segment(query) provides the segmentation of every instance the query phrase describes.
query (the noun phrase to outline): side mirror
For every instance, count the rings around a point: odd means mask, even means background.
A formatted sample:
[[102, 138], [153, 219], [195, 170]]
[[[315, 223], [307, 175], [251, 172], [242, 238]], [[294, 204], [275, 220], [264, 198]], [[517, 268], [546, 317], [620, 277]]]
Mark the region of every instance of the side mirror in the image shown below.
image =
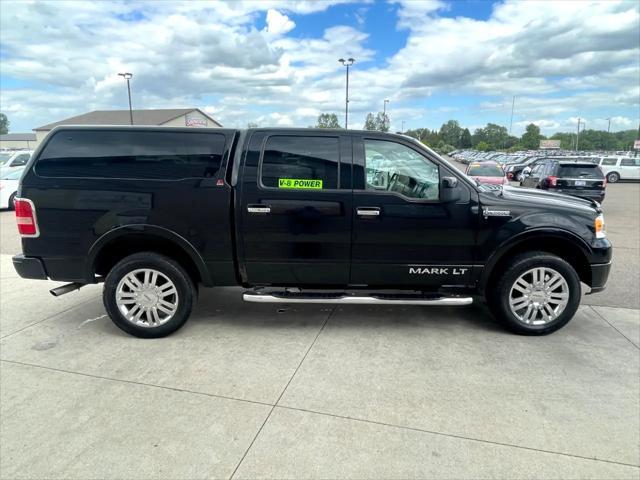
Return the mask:
[[449, 203], [457, 201], [461, 198], [461, 193], [458, 187], [458, 179], [454, 177], [443, 177], [441, 181], [441, 201], [444, 203]]

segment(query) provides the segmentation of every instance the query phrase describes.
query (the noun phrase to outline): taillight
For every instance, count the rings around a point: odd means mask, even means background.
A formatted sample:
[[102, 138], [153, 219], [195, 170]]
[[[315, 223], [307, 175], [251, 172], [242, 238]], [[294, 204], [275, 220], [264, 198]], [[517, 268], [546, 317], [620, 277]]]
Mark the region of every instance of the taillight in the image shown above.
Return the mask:
[[557, 186], [557, 183], [558, 177], [553, 176], [549, 176], [546, 178], [547, 184], [547, 185], [553, 187]]
[[32, 201], [28, 199], [16, 198], [14, 202], [16, 218], [19, 234], [24, 237], [39, 237], [39, 231], [36, 216], [35, 207]]

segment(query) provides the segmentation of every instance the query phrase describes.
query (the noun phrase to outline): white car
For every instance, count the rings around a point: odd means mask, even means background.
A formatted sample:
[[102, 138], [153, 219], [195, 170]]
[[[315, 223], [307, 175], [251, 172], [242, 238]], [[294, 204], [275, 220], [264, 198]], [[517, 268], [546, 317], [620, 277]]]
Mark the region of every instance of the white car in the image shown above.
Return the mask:
[[27, 150], [20, 150], [18, 151], [12, 151], [0, 152], [0, 176], [3, 176], [13, 170], [18, 169], [22, 170], [32, 155], [33, 151]]
[[615, 183], [621, 180], [640, 180], [640, 157], [603, 157], [599, 163], [600, 167], [609, 183]]
[[12, 210], [14, 207], [13, 203], [17, 192], [19, 181], [23, 171], [23, 169], [13, 169], [13, 170], [3, 175], [0, 179], [0, 208]]

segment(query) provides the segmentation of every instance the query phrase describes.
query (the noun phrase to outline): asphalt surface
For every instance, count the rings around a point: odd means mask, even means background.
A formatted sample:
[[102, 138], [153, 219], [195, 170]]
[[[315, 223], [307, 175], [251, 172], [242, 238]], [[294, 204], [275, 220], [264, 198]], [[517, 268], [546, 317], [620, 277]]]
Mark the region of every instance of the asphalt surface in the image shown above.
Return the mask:
[[493, 321], [481, 303], [459, 308], [243, 304], [239, 288], [204, 289], [189, 322], [176, 334], [159, 340], [141, 340], [125, 335], [106, 317], [98, 284], [55, 299], [47, 293], [54, 283], [21, 279], [14, 273], [10, 256], [20, 250], [11, 212], [0, 214], [0, 478], [66, 479], [333, 478], [461, 478], [640, 479], [640, 312], [638, 307], [639, 184], [609, 185], [605, 208], [609, 234], [617, 248], [608, 291], [587, 298], [574, 319], [561, 330], [547, 337], [525, 337], [509, 334]]

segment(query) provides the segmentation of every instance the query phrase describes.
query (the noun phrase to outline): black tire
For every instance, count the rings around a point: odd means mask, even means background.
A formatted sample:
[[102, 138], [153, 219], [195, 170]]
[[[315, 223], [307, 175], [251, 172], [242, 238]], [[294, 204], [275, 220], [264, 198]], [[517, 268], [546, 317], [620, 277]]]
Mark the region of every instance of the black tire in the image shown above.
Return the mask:
[[[196, 297], [196, 290], [193, 282], [182, 266], [171, 258], [152, 252], [141, 252], [126, 257], [115, 265], [106, 277], [103, 292], [103, 302], [108, 314], [117, 327], [128, 333], [140, 338], [158, 338], [166, 336], [180, 329], [185, 323], [189, 317]], [[140, 326], [127, 319], [117, 305], [116, 294], [119, 283], [128, 274], [139, 269], [152, 269], [166, 276], [175, 285], [177, 309], [170, 319], [160, 325], [151, 327]]]
[[[580, 303], [581, 295], [581, 286], [579, 277], [573, 267], [567, 262], [561, 258], [547, 252], [537, 251], [517, 255], [511, 260], [506, 268], [495, 278], [494, 285], [488, 285], [486, 295], [488, 304], [495, 317], [499, 320], [509, 329], [515, 333], [523, 335], [545, 335], [560, 329], [572, 319], [576, 312]], [[539, 325], [527, 324], [517, 318], [511, 310], [509, 303], [511, 289], [518, 278], [526, 272], [536, 267], [545, 267], [553, 269], [563, 277], [567, 284], [569, 296], [567, 303], [563, 311], [554, 319], [544, 324]]]
[[616, 172], [611, 172], [607, 174], [606, 178], [608, 183], [617, 183], [620, 179], [620, 175]]
[[13, 210], [15, 209], [14, 203], [17, 193], [13, 193], [10, 197], [8, 202], [8, 206], [7, 208], [12, 211]]

